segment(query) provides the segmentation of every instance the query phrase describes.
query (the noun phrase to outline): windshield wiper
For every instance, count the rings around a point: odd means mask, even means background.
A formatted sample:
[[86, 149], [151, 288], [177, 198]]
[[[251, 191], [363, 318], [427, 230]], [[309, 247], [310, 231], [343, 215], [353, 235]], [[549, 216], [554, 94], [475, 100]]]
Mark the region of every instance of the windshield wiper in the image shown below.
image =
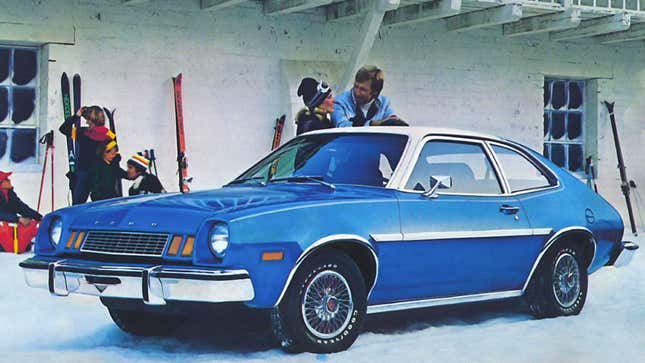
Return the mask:
[[225, 185], [226, 186], [245, 183], [251, 181], [261, 185], [262, 186], [266, 186], [266, 182], [264, 181], [265, 177], [261, 176], [257, 177], [254, 177], [238, 179], [232, 181]]
[[284, 177], [269, 179], [268, 182], [291, 181], [297, 182], [298, 181], [312, 181], [325, 186], [333, 190], [337, 190], [336, 189], [335, 185], [324, 181], [322, 176], [315, 176], [297, 175], [292, 176]]

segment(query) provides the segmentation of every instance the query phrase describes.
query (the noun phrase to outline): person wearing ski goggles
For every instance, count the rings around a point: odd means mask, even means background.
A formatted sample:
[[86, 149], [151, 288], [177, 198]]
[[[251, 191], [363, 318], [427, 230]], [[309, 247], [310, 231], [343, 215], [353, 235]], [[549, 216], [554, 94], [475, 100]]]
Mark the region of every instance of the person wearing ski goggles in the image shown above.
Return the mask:
[[302, 80], [298, 88], [297, 95], [301, 96], [306, 107], [297, 113], [296, 117], [297, 129], [297, 135], [310, 131], [322, 129], [326, 129], [334, 127], [328, 115], [334, 111], [334, 105], [335, 99], [331, 89], [327, 83], [323, 81], [318, 81], [312, 78], [307, 77]]
[[367, 126], [408, 126], [408, 124], [399, 118], [391, 107], [389, 99], [381, 94], [384, 84], [384, 72], [376, 66], [367, 65], [359, 69], [355, 76], [355, 80], [353, 88], [340, 94], [336, 100], [335, 109], [331, 115], [331, 119], [336, 127]]

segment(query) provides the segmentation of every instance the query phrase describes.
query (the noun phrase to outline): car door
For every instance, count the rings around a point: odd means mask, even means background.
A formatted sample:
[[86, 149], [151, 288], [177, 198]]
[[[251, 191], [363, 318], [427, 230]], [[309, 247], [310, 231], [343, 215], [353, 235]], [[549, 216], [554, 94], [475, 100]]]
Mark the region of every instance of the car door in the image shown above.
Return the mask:
[[[401, 235], [399, 240], [384, 239], [377, 242], [379, 251], [380, 269], [378, 288], [374, 290], [373, 302], [398, 301], [479, 294], [490, 292], [515, 291], [522, 286], [520, 273], [531, 260], [540, 245], [532, 239], [533, 233], [518, 200], [507, 193], [507, 187], [497, 168], [489, 147], [482, 141], [475, 139], [447, 137], [427, 137], [417, 151], [417, 157], [404, 184], [397, 192], [400, 207]], [[452, 188], [440, 190], [433, 196], [424, 195], [431, 187], [431, 176], [452, 177]]]

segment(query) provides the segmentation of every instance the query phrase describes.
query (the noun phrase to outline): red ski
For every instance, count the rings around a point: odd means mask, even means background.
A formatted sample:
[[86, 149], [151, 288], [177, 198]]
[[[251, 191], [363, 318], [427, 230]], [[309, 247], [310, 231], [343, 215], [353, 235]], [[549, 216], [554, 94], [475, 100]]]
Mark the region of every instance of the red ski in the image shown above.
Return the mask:
[[282, 116], [277, 119], [276, 118], [276, 123], [274, 129], [274, 134], [271, 151], [272, 150], [274, 150], [280, 146], [282, 134], [286, 117], [286, 115], [282, 115]]
[[176, 124], [177, 146], [177, 160], [178, 164], [179, 186], [180, 192], [185, 193], [190, 191], [188, 184], [192, 179], [188, 177], [186, 151], [186, 146], [184, 132], [184, 124], [182, 102], [182, 75], [181, 72], [178, 76], [173, 78], [174, 93]]

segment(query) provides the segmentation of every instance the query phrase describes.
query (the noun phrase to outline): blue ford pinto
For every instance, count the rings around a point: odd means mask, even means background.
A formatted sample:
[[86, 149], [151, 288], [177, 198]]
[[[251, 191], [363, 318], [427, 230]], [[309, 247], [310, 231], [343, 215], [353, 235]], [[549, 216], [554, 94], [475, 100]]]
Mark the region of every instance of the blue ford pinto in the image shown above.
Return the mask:
[[588, 289], [588, 275], [604, 266], [626, 265], [638, 245], [623, 240], [623, 223], [616, 209], [573, 176], [529, 148], [500, 138], [463, 131], [406, 127], [374, 127], [325, 130], [299, 136], [273, 152], [221, 189], [184, 194], [151, 195], [110, 200], [57, 210], [43, 218], [35, 249], [35, 256], [20, 263], [29, 286], [47, 289], [54, 295], [85, 294], [99, 296], [115, 323], [123, 330], [138, 335], [157, 335], [173, 332], [187, 314], [196, 314], [195, 306], [232, 302], [270, 311], [275, 334], [287, 351], [333, 352], [346, 349], [356, 340], [366, 314], [468, 302], [523, 297], [536, 318], [578, 314], [584, 305]]

